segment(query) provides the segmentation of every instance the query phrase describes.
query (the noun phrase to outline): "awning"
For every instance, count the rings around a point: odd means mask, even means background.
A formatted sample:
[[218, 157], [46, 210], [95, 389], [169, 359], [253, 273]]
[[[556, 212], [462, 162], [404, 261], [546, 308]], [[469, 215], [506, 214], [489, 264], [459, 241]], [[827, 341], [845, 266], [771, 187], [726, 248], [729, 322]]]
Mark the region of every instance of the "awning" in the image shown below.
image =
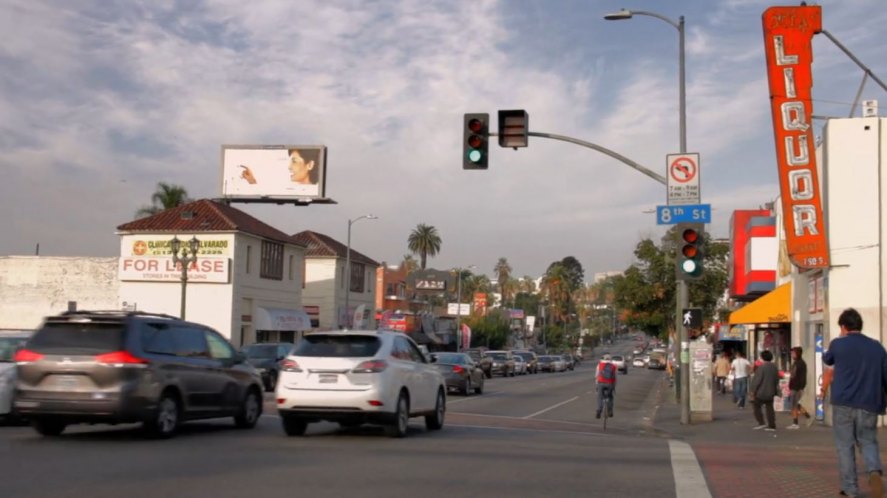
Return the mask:
[[781, 323], [790, 323], [791, 311], [791, 282], [784, 284], [754, 301], [735, 311], [730, 314], [729, 325], [740, 324]]
[[258, 307], [256, 316], [253, 324], [256, 330], [281, 331], [304, 331], [311, 330], [311, 322], [309, 316], [302, 310]]

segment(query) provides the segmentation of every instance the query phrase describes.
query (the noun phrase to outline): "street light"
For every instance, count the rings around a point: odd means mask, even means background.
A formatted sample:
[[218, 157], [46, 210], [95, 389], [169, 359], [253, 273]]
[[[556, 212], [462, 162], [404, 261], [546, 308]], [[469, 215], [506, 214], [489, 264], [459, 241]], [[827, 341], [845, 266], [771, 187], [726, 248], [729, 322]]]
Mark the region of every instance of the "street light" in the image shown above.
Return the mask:
[[188, 273], [190, 265], [196, 262], [200, 243], [196, 236], [192, 237], [187, 246], [182, 246], [182, 242], [175, 236], [170, 242], [173, 264], [181, 266], [181, 291], [180, 316], [184, 321], [186, 314], [186, 289], [188, 278]]
[[[665, 16], [649, 11], [623, 9], [618, 12], [605, 15], [604, 20], [625, 20], [630, 19], [635, 15], [643, 15], [657, 18], [667, 23], [677, 29], [679, 34], [679, 115], [680, 153], [686, 153], [686, 102], [685, 79], [685, 31], [684, 16], [680, 16], [677, 22]], [[681, 348], [679, 353], [680, 379], [681, 424], [690, 424], [689, 377], [689, 346], [686, 328], [682, 326], [681, 317], [683, 311], [688, 305], [688, 294], [686, 282], [678, 280], [676, 284], [676, 300], [675, 323]]]
[[346, 258], [345, 283], [345, 296], [346, 326], [349, 326], [351, 321], [349, 305], [351, 272], [350, 254], [351, 250], [351, 228], [354, 223], [363, 219], [377, 219], [379, 218], [372, 214], [367, 214], [354, 219], [349, 219], [348, 224]]
[[456, 330], [456, 351], [460, 353], [461, 343], [459, 336], [461, 329], [461, 292], [462, 274], [463, 270], [476, 269], [476, 265], [470, 265], [465, 268], [456, 268], [457, 272], [457, 307]]

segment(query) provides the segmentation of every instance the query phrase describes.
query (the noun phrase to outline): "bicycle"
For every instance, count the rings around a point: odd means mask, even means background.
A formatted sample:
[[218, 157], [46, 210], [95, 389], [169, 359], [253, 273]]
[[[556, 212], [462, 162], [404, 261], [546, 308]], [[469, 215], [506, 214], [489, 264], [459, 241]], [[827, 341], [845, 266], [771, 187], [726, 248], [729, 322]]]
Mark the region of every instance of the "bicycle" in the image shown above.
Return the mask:
[[613, 391], [609, 388], [604, 388], [601, 393], [603, 397], [602, 404], [602, 411], [603, 429], [606, 430], [607, 426], [607, 420], [610, 416], [612, 410], [611, 405], [613, 401], [613, 396], [612, 398]]

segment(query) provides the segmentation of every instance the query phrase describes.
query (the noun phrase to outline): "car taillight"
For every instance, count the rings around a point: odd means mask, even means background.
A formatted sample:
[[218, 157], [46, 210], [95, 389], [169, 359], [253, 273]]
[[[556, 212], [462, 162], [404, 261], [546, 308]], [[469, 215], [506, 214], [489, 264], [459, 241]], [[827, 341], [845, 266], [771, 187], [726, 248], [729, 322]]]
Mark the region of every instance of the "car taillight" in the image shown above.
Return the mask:
[[99, 363], [117, 365], [144, 365], [149, 363], [147, 359], [140, 358], [133, 355], [127, 351], [123, 350], [119, 351], [116, 351], [95, 356], [95, 360]]
[[456, 366], [453, 366], [452, 371], [455, 373], [460, 374], [464, 372], [464, 368], [458, 365], [454, 365]]
[[294, 360], [290, 359], [284, 359], [280, 364], [281, 370], [287, 372], [302, 372], [302, 370], [298, 363]]
[[355, 367], [352, 371], [354, 373], [379, 373], [383, 371], [387, 368], [388, 364], [385, 360], [369, 360], [361, 363]]
[[30, 350], [25, 349], [21, 349], [15, 353], [14, 357], [14, 361], [20, 363], [26, 363], [38, 361], [44, 357], [44, 355]]

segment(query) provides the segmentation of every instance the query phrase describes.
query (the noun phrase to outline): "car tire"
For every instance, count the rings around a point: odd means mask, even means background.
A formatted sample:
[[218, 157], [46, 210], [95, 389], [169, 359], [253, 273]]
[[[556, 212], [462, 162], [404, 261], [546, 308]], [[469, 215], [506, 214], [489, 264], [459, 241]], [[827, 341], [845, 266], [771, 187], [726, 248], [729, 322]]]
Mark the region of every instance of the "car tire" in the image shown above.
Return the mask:
[[464, 386], [460, 389], [460, 393], [463, 395], [469, 395], [473, 388], [472, 386], [472, 382], [470, 377], [468, 377], [465, 381]]
[[282, 428], [287, 436], [302, 436], [306, 432], [307, 426], [307, 422], [293, 415], [281, 415]]
[[485, 376], [487, 379], [491, 379], [493, 376], [491, 371], [485, 371]]
[[477, 394], [479, 395], [483, 393], [484, 387], [484, 381], [482, 377], [480, 384], [476, 387], [474, 389], [475, 394]]
[[434, 413], [425, 417], [426, 427], [429, 430], [439, 430], [443, 428], [445, 418], [446, 404], [445, 396], [443, 390], [438, 390]]
[[255, 427], [262, 413], [262, 398], [255, 388], [250, 388], [246, 394], [243, 403], [234, 418], [235, 426], [242, 429], [250, 429]]
[[396, 438], [403, 438], [407, 433], [409, 418], [409, 401], [405, 393], [402, 392], [398, 398], [394, 415], [394, 419], [392, 423], [385, 426], [385, 432], [389, 437]]
[[50, 437], [59, 436], [65, 429], [67, 425], [65, 422], [58, 420], [37, 418], [32, 421], [32, 426], [40, 435]]
[[178, 399], [172, 392], [164, 392], [158, 403], [156, 412], [150, 418], [144, 422], [143, 426], [145, 430], [150, 436], [161, 439], [167, 439], [172, 437], [177, 430], [181, 420], [182, 409]]

